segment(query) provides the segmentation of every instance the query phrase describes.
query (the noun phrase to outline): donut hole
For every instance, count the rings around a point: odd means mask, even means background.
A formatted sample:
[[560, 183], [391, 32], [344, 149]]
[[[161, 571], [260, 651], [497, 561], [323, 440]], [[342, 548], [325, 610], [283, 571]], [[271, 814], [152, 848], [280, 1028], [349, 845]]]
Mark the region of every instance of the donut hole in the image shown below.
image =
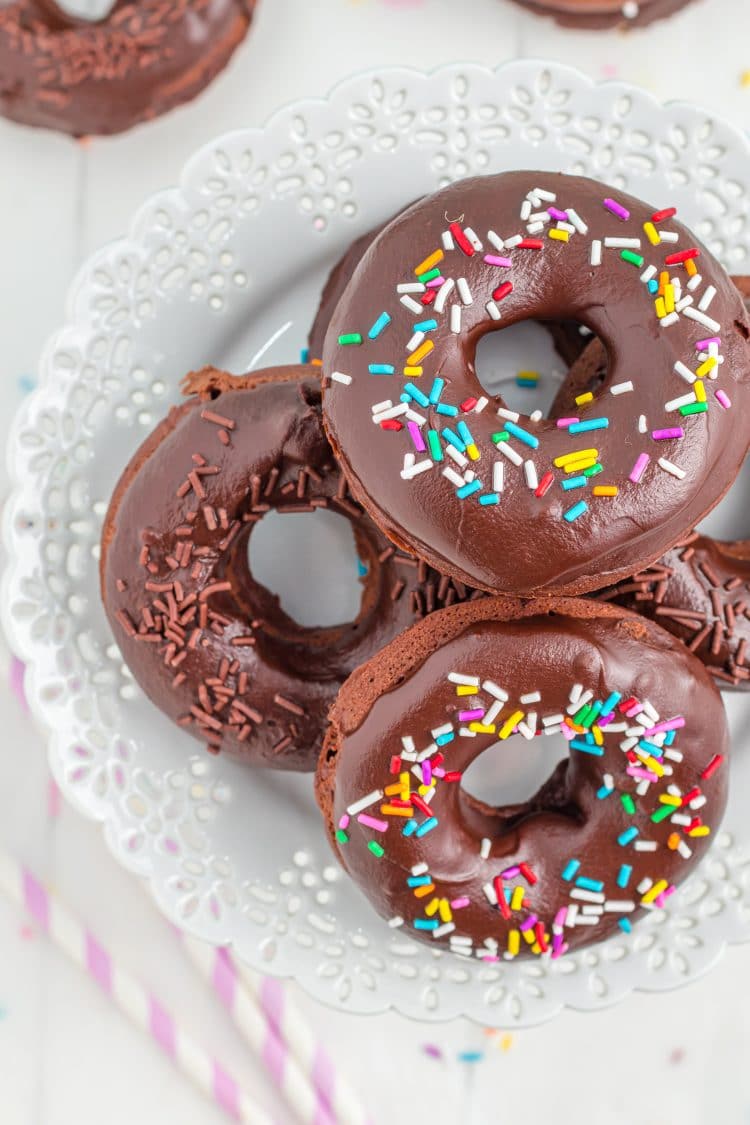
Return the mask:
[[494, 819], [500, 818], [505, 822], [520, 819], [529, 812], [543, 809], [573, 813], [566, 798], [565, 779], [569, 757], [568, 744], [562, 735], [543, 736], [528, 740], [517, 734], [504, 741], [495, 743], [486, 750], [464, 771], [461, 781], [465, 810], [471, 819], [478, 813], [477, 805]]
[[362, 565], [358, 557], [352, 527], [348, 520], [328, 510], [291, 514], [273, 509], [260, 521], [247, 542], [248, 564], [255, 583], [264, 587], [276, 599], [283, 614], [301, 628], [313, 630], [334, 628], [349, 623], [355, 628], [362, 606]]
[[56, 0], [57, 6], [63, 14], [77, 19], [96, 22], [107, 18], [115, 7], [116, 0]]
[[539, 411], [540, 416], [553, 419], [563, 416], [575, 408], [577, 395], [597, 392], [606, 381], [608, 370], [607, 353], [598, 336], [584, 324], [575, 320], [552, 322], [529, 319], [485, 333], [478, 342], [474, 361], [477, 376], [486, 394], [502, 398], [506, 407], [527, 416]]

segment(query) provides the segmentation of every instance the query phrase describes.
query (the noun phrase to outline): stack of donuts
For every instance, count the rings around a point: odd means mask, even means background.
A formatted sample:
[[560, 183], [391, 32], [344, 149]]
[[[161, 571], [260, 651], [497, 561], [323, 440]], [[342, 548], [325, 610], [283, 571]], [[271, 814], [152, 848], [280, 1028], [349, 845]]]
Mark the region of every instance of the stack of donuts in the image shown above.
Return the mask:
[[[731, 279], [684, 224], [668, 199], [649, 204], [584, 177], [519, 170], [458, 182], [408, 207], [384, 226], [355, 242], [329, 277], [309, 339], [312, 363], [236, 376], [207, 367], [184, 378], [185, 396], [137, 451], [114, 492], [103, 530], [100, 586], [109, 622], [134, 677], [158, 707], [213, 754], [228, 754], [253, 767], [314, 771], [317, 799], [334, 854], [389, 926], [459, 956], [487, 960], [550, 957], [631, 929], [639, 916], [662, 907], [710, 846], [727, 801], [729, 740], [720, 687], [750, 685], [750, 547], [717, 543], [693, 530], [733, 483], [750, 445], [750, 324], [747, 279]], [[363, 566], [361, 610], [350, 625], [310, 629], [296, 624], [249, 569], [247, 539], [267, 511], [308, 512], [324, 507], [350, 522]], [[531, 318], [547, 325], [570, 369], [548, 414], [519, 412], [480, 384], [476, 348], [483, 335]], [[481, 754], [502, 758], [509, 739], [561, 743], [569, 752], [528, 802], [494, 807], [468, 794], [461, 777]]]

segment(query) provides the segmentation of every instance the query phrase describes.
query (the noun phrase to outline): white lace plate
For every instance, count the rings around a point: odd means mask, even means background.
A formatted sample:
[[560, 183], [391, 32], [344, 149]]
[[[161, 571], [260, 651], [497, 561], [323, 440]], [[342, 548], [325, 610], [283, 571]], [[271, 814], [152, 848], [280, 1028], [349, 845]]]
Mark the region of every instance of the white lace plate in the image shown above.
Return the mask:
[[[149, 200], [136, 215], [128, 236], [97, 253], [76, 277], [67, 322], [42, 355], [40, 388], [24, 402], [9, 444], [14, 489], [3, 520], [8, 562], [1, 609], [11, 646], [27, 664], [26, 688], [34, 713], [48, 730], [51, 766], [66, 795], [82, 810], [103, 823], [110, 848], [129, 868], [148, 878], [159, 903], [173, 921], [213, 943], [230, 943], [251, 966], [296, 979], [319, 999], [357, 1013], [393, 1007], [423, 1020], [465, 1015], [492, 1026], [523, 1026], [547, 1019], [565, 1006], [594, 1010], [636, 989], [663, 989], [686, 983], [715, 963], [727, 943], [750, 940], [750, 826], [743, 800], [750, 787], [750, 697], [727, 696], [734, 736], [733, 797], [710, 857], [663, 910], [641, 921], [633, 932], [559, 961], [485, 965], [438, 954], [387, 928], [333, 864], [314, 805], [310, 778], [251, 772], [205, 755], [196, 742], [170, 725], [135, 687], [112, 641], [98, 598], [98, 545], [101, 521], [115, 480], [135, 448], [178, 395], [178, 378], [207, 361], [239, 372], [268, 343], [263, 362], [294, 362], [306, 334], [325, 271], [352, 238], [415, 197], [468, 174], [524, 167], [589, 174], [660, 205], [672, 205], [733, 272], [750, 272], [750, 152], [746, 138], [713, 115], [684, 104], [661, 106], [643, 92], [620, 83], [597, 84], [558, 64], [521, 61], [493, 70], [474, 65], [452, 66], [427, 74], [396, 68], [352, 78], [323, 100], [298, 102], [277, 114], [264, 129], [229, 133], [198, 152], [185, 168], [180, 185]], [[741, 509], [740, 483], [722, 521], [727, 532]]]

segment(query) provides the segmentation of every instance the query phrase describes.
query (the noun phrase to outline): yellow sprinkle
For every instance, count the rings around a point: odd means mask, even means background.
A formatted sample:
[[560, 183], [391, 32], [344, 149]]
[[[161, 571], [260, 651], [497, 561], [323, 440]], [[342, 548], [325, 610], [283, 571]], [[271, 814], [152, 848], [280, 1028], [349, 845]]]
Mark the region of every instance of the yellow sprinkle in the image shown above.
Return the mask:
[[710, 356], [696, 369], [696, 375], [698, 378], [702, 378], [710, 372], [717, 364], [717, 356]]
[[474, 686], [461, 684], [456, 686], [456, 694], [459, 696], [466, 696], [475, 695], [478, 689]]
[[643, 224], [643, 228], [648, 238], [649, 242], [653, 245], [658, 245], [661, 241], [661, 239], [656, 228], [652, 222], [649, 221]]
[[500, 1046], [502, 1051], [505, 1052], [509, 1051], [511, 1049], [513, 1042], [513, 1037], [510, 1033], [505, 1033], [501, 1040]]
[[569, 242], [570, 235], [568, 231], [552, 228], [548, 233], [550, 239], [557, 240], [565, 242]]
[[521, 886], [517, 886], [513, 891], [510, 904], [513, 911], [520, 910], [523, 904], [524, 896], [524, 888]]
[[573, 462], [565, 466], [564, 471], [568, 474], [577, 474], [587, 468], [591, 467], [597, 463], [597, 458], [586, 458], [584, 460]]
[[667, 880], [663, 879], [655, 883], [642, 897], [641, 902], [645, 904], [652, 903], [668, 886]]
[[664, 298], [660, 296], [655, 299], [655, 308], [657, 317], [661, 320], [666, 316], [666, 307]]
[[485, 724], [477, 721], [469, 722], [469, 730], [478, 733], [485, 733], [492, 734], [496, 732], [496, 724]]
[[517, 955], [520, 949], [520, 932], [516, 929], [509, 930], [507, 945], [509, 954], [514, 957]]
[[443, 922], [449, 922], [453, 920], [452, 912], [449, 901], [443, 897], [440, 901], [439, 908], [440, 917]]
[[678, 832], [673, 832], [668, 838], [667, 842], [667, 846], [672, 850], [676, 850], [678, 848], [680, 841], [680, 836]]
[[691, 837], [704, 837], [710, 835], [710, 828], [704, 825], [703, 826], [699, 826], [689, 831], [688, 835]]
[[425, 340], [409, 357], [409, 365], [417, 365], [434, 349], [434, 344], [432, 340]]
[[538, 943], [539, 942], [534, 942], [531, 948], [532, 953], [536, 955], [541, 954], [541, 948]]
[[418, 794], [423, 797], [427, 794], [431, 792], [431, 786], [424, 784], [420, 784], [417, 790]]
[[687, 273], [691, 277], [696, 275], [698, 271], [698, 267], [693, 259], [689, 259], [685, 261], [684, 266]]
[[575, 401], [576, 405], [583, 405], [592, 402], [594, 398], [593, 394], [591, 392], [587, 392], [575, 397]]
[[423, 371], [422, 366], [415, 366], [407, 364], [404, 368], [403, 371], [404, 376], [411, 377], [418, 377], [422, 375]]
[[680, 806], [682, 802], [680, 797], [674, 796], [670, 794], [661, 794], [658, 800], [663, 804], [673, 806]]
[[422, 898], [435, 891], [435, 885], [431, 883], [426, 885], [415, 888], [414, 893], [415, 897]]
[[440, 904], [440, 900], [437, 898], [433, 898], [424, 908], [424, 912], [430, 917], [434, 915], [438, 911]]
[[636, 751], [637, 755], [643, 763], [659, 777], [664, 776], [664, 768], [658, 760], [649, 755], [642, 752]]
[[516, 378], [520, 380], [537, 382], [539, 378], [539, 372], [528, 370], [529, 371], [524, 370], [517, 372]]
[[477, 447], [474, 443], [470, 443], [470, 444], [466, 446], [466, 451], [471, 461], [476, 461], [480, 459], [480, 453]]
[[599, 454], [598, 449], [585, 449], [562, 455], [554, 459], [554, 466], [564, 468], [566, 465], [589, 458], [597, 459]]
[[602, 732], [598, 726], [594, 725], [591, 728], [591, 732], [593, 735], [595, 744], [601, 747], [604, 743], [604, 737]]
[[613, 485], [599, 485], [593, 487], [592, 491], [593, 495], [600, 496], [614, 497], [618, 495], [618, 487]]
[[664, 299], [664, 304], [667, 314], [674, 312], [675, 308], [675, 296], [673, 284], [669, 283], [665, 286]]
[[442, 249], [438, 249], [421, 262], [418, 266], [414, 268], [414, 274], [418, 276], [429, 271], [435, 267], [439, 262], [443, 260], [444, 256]]
[[750, 87], [750, 70], [746, 70], [741, 73], [740, 82], [741, 86], [746, 87]]
[[527, 930], [521, 931], [525, 940], [529, 945], [533, 946], [537, 944], [536, 936], [532, 928]]
[[408, 772], [404, 771], [399, 774], [399, 781], [402, 787], [409, 788], [411, 781], [411, 776]]
[[413, 808], [403, 808], [399, 806], [395, 806], [390, 804], [381, 805], [381, 812], [385, 815], [399, 816], [409, 818], [413, 816]]
[[524, 717], [524, 712], [519, 710], [514, 712], [505, 722], [498, 733], [498, 738], [502, 740], [506, 739], [512, 732], [515, 727]]
[[706, 400], [705, 384], [700, 380], [695, 380], [697, 381], [692, 385], [698, 402], [705, 402]]

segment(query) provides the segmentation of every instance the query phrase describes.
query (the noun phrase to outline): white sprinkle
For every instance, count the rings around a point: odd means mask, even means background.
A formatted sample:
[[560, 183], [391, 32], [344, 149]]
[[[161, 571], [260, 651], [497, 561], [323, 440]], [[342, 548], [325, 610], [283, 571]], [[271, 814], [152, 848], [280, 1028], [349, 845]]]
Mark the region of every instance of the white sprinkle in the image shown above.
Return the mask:
[[533, 223], [540, 223], [545, 226], [549, 222], [551, 217], [548, 212], [545, 210], [534, 213], [530, 215], [530, 221]]
[[486, 303], [485, 307], [491, 319], [495, 321], [499, 321], [502, 315], [497, 305], [494, 300], [491, 300]]
[[422, 293], [426, 291], [426, 286], [419, 282], [410, 283], [402, 283], [397, 286], [397, 292], [400, 294], [407, 294]]
[[639, 796], [644, 796], [648, 793], [650, 786], [651, 782], [646, 778], [641, 780], [636, 788], [636, 794]]
[[676, 301], [675, 310], [676, 312], [681, 313], [688, 307], [694, 303], [694, 299], [692, 295], [688, 294]]
[[681, 469], [665, 458], [659, 458], [658, 465], [666, 472], [678, 479], [684, 479], [686, 475], [686, 471]]
[[473, 939], [467, 935], [453, 935], [450, 940], [452, 946], [461, 946], [459, 945], [470, 946], [473, 944]]
[[458, 278], [456, 283], [459, 296], [464, 305], [471, 305], [473, 300], [467, 281], [464, 277]]
[[473, 247], [475, 251], [479, 252], [483, 249], [483, 245], [473, 229], [467, 226], [464, 230], [464, 234]]
[[691, 384], [695, 382], [697, 376], [681, 361], [679, 360], [674, 363], [674, 371], [682, 377], [687, 382]]
[[526, 705], [541, 702], [541, 695], [539, 691], [534, 691], [521, 696], [520, 695], [519, 703]]
[[668, 748], [665, 752], [664, 757], [679, 764], [683, 761], [683, 753], [675, 748]]
[[541, 232], [544, 228], [545, 224], [541, 221], [538, 221], [527, 224], [527, 233], [531, 235], [537, 234]]
[[465, 726], [461, 726], [458, 733], [460, 737], [468, 737], [472, 738], [476, 737], [477, 732], [471, 730]]
[[600, 915], [592, 916], [579, 913], [576, 918], [576, 925], [597, 925]]
[[497, 235], [495, 231], [491, 230], [488, 230], [487, 235], [488, 241], [498, 250], [503, 250], [505, 247], [505, 241]]
[[542, 725], [545, 727], [562, 724], [564, 717], [563, 713], [556, 713], [558, 714], [542, 717]]
[[413, 876], [419, 876], [428, 872], [428, 864], [425, 862], [421, 862], [412, 866], [410, 870]]
[[637, 892], [641, 895], [645, 894], [653, 885], [653, 880], [648, 877], [644, 877], [636, 887]]
[[556, 193], [551, 192], [548, 190], [537, 187], [533, 189], [533, 194], [541, 200], [548, 202], [555, 202], [557, 198]]
[[613, 775], [609, 773], [605, 773], [603, 776], [603, 782], [606, 788], [610, 789], [614, 789], [614, 780]]
[[331, 376], [331, 380], [338, 382], [344, 385], [349, 385], [352, 381], [352, 377], [349, 375], [338, 371], [334, 371]]
[[603, 906], [598, 904], [587, 904], [582, 907], [582, 915], [587, 917], [596, 916], [597, 918], [602, 916], [603, 910]]
[[602, 244], [601, 240], [593, 240], [591, 246], [590, 264], [593, 266], [597, 266], [601, 265], [602, 259]]
[[450, 278], [443, 283], [438, 291], [436, 298], [433, 305], [435, 312], [440, 313], [444, 311], [445, 305], [448, 297], [455, 285], [454, 279]]
[[535, 735], [535, 729], [533, 729], [524, 721], [520, 721], [517, 726], [517, 731], [528, 741], [534, 740]]
[[666, 315], [666, 316], [660, 319], [660, 325], [664, 328], [669, 327], [674, 324], [679, 322], [679, 315], [676, 311]]
[[409, 752], [415, 752], [415, 745], [414, 740], [412, 736], [406, 735], [408, 736], [402, 736], [402, 745], [404, 749]]
[[505, 408], [498, 408], [497, 412], [497, 416], [516, 423], [520, 420], [520, 416], [518, 413], [508, 410]]
[[480, 680], [479, 677], [465, 675], [454, 672], [450, 672], [447, 677], [449, 681], [455, 684], [479, 688], [480, 684]]
[[559, 220], [556, 224], [556, 229], [567, 232], [570, 236], [576, 233], [576, 228], [569, 223]]
[[575, 887], [570, 892], [571, 898], [586, 902], [595, 903], [604, 903], [606, 896], [602, 893], [590, 891], [579, 887]]
[[491, 905], [497, 905], [498, 900], [493, 884], [488, 882], [482, 887], [485, 896]]
[[465, 483], [469, 483], [476, 478], [476, 474], [473, 470], [469, 469], [470, 470], [465, 471], [463, 477]]
[[375, 424], [379, 424], [380, 422], [404, 415], [409, 409], [407, 403], [400, 403], [373, 415], [372, 420]]
[[348, 805], [347, 812], [350, 816], [355, 816], [360, 812], [374, 804], [383, 797], [383, 791], [378, 788], [349, 806]]
[[422, 331], [417, 331], [412, 335], [407, 344], [405, 350], [410, 353], [416, 350], [425, 338], [425, 333]]
[[483, 722], [488, 725], [492, 724], [503, 709], [504, 705], [503, 701], [498, 699], [493, 702], [486, 712], [484, 716]]
[[424, 307], [408, 295], [405, 295], [400, 298], [401, 303], [412, 312], [421, 315], [424, 313]]
[[460, 334], [461, 329], [462, 305], [454, 304], [451, 306], [450, 319], [450, 330], [455, 334]]
[[406, 411], [405, 417], [409, 420], [413, 421], [420, 427], [426, 424], [427, 420], [426, 418], [411, 408]]
[[687, 284], [687, 288], [692, 291], [696, 290], [702, 283], [702, 275], [698, 274], [694, 274], [690, 279]]
[[446, 446], [446, 453], [462, 469], [468, 465], [468, 459], [458, 450], [450, 444]]
[[635, 909], [635, 902], [631, 900], [606, 900], [604, 906], [604, 912], [616, 912], [621, 913], [630, 912]]
[[562, 725], [557, 723], [556, 725], [550, 726], [546, 728], [543, 733], [546, 735], [555, 735], [561, 733], [562, 729]]
[[689, 806], [691, 810], [696, 810], [701, 808], [707, 803], [707, 799], [705, 795], [701, 794], [689, 802]]
[[448, 722], [432, 730], [431, 731], [432, 737], [436, 739], [444, 734], [450, 733], [453, 729], [453, 724], [450, 722]]
[[520, 211], [520, 219], [525, 222], [528, 221], [532, 211], [532, 205], [531, 200], [527, 199], [523, 201]]
[[711, 304], [715, 296], [717, 291], [715, 286], [709, 285], [698, 303], [698, 309], [701, 311], [707, 311]]
[[542, 419], [543, 415], [541, 410], [535, 410], [529, 417], [529, 421], [534, 423], [538, 422]]
[[524, 463], [524, 473], [527, 485], [531, 490], [535, 490], [538, 486], [538, 476], [535, 463], [532, 460], [528, 459]]
[[378, 413], [391, 407], [393, 403], [391, 399], [387, 399], [373, 405], [371, 409], [374, 414]]
[[569, 698], [572, 703], [577, 703], [580, 698], [581, 694], [583, 690], [583, 685], [579, 683], [575, 683], [571, 688], [569, 694]]
[[698, 400], [694, 393], [690, 393], [668, 401], [665, 405], [664, 409], [668, 412], [679, 410], [681, 407], [693, 404]]
[[681, 857], [687, 859], [692, 856], [692, 850], [687, 843], [682, 839], [678, 845], [677, 850]]
[[454, 241], [452, 235], [450, 231], [447, 230], [442, 233], [442, 243], [444, 250], [449, 251], [454, 249]]
[[404, 921], [403, 917], [399, 916], [393, 916], [387, 923], [390, 928], [397, 928], [403, 925]]
[[496, 699], [502, 702], [507, 702], [508, 698], [509, 698], [507, 693], [493, 681], [485, 680], [482, 684], [482, 689]]
[[478, 400], [473, 410], [474, 413], [478, 414], [482, 412], [488, 404], [489, 400], [485, 396], [481, 396]]
[[567, 208], [567, 212], [570, 222], [578, 232], [585, 235], [588, 231], [588, 226], [581, 218], [575, 210], [571, 208]]
[[640, 276], [640, 280], [645, 283], [646, 283], [655, 277], [658, 271], [656, 265], [649, 265]]
[[498, 443], [496, 447], [498, 451], [502, 453], [507, 459], [517, 466], [520, 466], [523, 462], [523, 457], [514, 450], [508, 443], [503, 441]]
[[636, 840], [634, 844], [635, 851], [648, 852], [657, 851], [657, 841]]
[[610, 393], [615, 396], [633, 391], [634, 387], [632, 381], [627, 381], [613, 385], [610, 389]]
[[515, 247], [524, 240], [523, 235], [519, 234], [506, 239], [505, 240], [505, 248], [511, 249]]
[[455, 470], [450, 466], [446, 466], [442, 471], [442, 475], [450, 481], [457, 488], [462, 488], [465, 482], [463, 477]]
[[670, 819], [671, 823], [683, 827], [689, 826], [692, 822], [690, 817], [680, 813], [675, 813]]
[[480, 850], [480, 856], [484, 859], [488, 858], [490, 853], [491, 847], [491, 842], [490, 838], [485, 837], [481, 839]]
[[687, 308], [684, 313], [685, 316], [701, 324], [713, 332], [718, 334], [721, 330], [721, 324], [706, 314], [695, 308]]
[[501, 461], [495, 461], [493, 464], [492, 479], [492, 487], [494, 492], [499, 493], [503, 492], [504, 482], [504, 463]]
[[640, 248], [641, 244], [640, 238], [626, 238], [608, 237], [604, 239], [604, 246], [610, 248], [628, 248], [633, 249]]
[[435, 939], [443, 936], [453, 931], [457, 928], [453, 922], [447, 922], [432, 931], [432, 938]]
[[646, 416], [640, 414], [638, 423], [639, 433], [646, 433], [648, 428]]
[[677, 232], [662, 230], [658, 230], [658, 234], [662, 242], [675, 243], [679, 241], [679, 236]]

